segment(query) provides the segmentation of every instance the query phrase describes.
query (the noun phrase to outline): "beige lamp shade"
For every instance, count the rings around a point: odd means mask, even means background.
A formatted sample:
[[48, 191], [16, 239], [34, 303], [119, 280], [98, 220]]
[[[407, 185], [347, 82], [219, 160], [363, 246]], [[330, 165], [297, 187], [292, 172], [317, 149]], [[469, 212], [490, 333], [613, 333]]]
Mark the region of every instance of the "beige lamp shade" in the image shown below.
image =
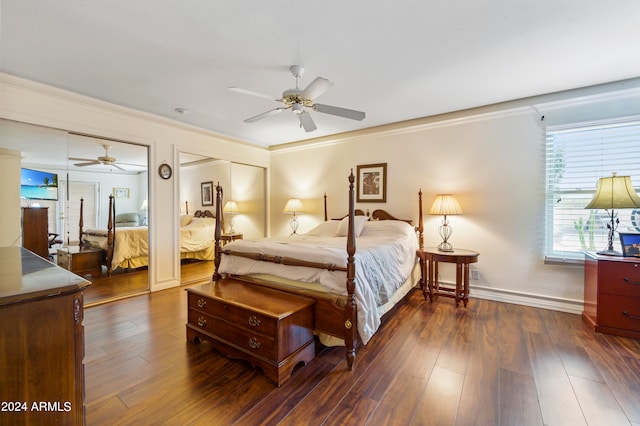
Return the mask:
[[235, 214], [239, 213], [239, 210], [236, 202], [231, 200], [230, 200], [225, 203], [225, 205], [222, 212], [230, 214]]
[[605, 177], [599, 179], [596, 193], [591, 201], [585, 208], [588, 209], [611, 209], [634, 208], [640, 207], [640, 199], [634, 189], [630, 176], [618, 176], [614, 172], [611, 177]]
[[298, 199], [293, 198], [288, 200], [285, 206], [284, 211], [286, 213], [302, 213], [303, 209], [302, 202]]
[[435, 200], [428, 213], [428, 214], [433, 215], [457, 215], [462, 214], [462, 210], [459, 204], [455, 198], [452, 194], [438, 194]]

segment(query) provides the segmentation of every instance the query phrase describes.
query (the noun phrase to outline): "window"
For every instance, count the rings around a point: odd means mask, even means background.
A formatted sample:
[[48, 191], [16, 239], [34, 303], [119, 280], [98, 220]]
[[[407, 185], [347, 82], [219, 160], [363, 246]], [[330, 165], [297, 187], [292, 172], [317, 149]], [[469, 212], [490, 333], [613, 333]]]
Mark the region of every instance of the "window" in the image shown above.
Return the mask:
[[[610, 212], [603, 210], [588, 210], [584, 209], [594, 196], [599, 178], [609, 176], [615, 172], [618, 176], [629, 175], [637, 192], [640, 183], [640, 117], [576, 126], [551, 127], [546, 130], [546, 244], [545, 253], [548, 260], [584, 259], [583, 250], [600, 250], [607, 247], [608, 230], [606, 225], [610, 220]], [[619, 221], [618, 232], [640, 232], [640, 209], [625, 209], [614, 211]], [[614, 248], [620, 246], [617, 233], [614, 237]]]

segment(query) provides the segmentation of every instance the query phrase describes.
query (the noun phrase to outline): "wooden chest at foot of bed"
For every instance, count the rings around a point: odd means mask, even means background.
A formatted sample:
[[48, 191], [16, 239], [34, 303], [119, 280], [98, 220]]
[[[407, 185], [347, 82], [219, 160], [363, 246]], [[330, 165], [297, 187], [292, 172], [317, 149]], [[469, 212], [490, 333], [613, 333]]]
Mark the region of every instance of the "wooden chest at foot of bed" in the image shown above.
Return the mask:
[[288, 380], [294, 367], [301, 362], [306, 364], [315, 357], [315, 349], [313, 331], [313, 299], [234, 280], [222, 280], [188, 288], [188, 322], [186, 326], [187, 339], [196, 343], [201, 339], [210, 340], [217, 350], [228, 357], [244, 359], [261, 368], [268, 380], [279, 386]]

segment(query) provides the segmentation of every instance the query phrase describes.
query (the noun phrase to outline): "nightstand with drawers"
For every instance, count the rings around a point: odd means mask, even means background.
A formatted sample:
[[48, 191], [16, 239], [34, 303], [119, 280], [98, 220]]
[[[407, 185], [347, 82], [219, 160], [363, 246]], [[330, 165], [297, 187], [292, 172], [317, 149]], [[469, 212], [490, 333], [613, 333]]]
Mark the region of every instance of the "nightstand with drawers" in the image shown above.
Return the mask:
[[58, 266], [62, 267], [78, 275], [82, 276], [90, 274], [96, 277], [101, 276], [102, 270], [102, 249], [96, 248], [73, 246], [57, 249], [57, 262]]
[[640, 258], [598, 255], [587, 251], [585, 256], [584, 289], [584, 304], [583, 319], [593, 327], [595, 331], [605, 333], [640, 339]]

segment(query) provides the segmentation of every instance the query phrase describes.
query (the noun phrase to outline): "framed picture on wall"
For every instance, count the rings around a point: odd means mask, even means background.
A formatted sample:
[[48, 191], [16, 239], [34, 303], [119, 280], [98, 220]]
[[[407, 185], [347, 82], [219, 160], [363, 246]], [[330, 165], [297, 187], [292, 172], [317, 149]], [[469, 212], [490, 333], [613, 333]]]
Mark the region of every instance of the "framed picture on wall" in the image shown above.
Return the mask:
[[129, 188], [113, 188], [113, 194], [114, 198], [129, 198], [130, 195]]
[[202, 182], [201, 185], [201, 205], [204, 206], [213, 206], [213, 182]]
[[387, 163], [379, 163], [381, 164], [359, 165], [357, 167], [357, 202], [386, 202], [386, 197]]

